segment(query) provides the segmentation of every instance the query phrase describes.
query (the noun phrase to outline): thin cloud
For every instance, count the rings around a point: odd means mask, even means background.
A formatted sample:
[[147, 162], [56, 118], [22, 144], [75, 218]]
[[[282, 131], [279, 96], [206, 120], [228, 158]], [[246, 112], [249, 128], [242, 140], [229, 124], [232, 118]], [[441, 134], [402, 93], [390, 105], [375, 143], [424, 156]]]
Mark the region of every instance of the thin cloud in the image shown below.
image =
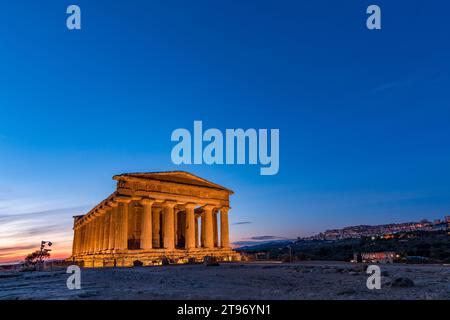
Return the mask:
[[241, 225], [250, 224], [253, 222], [249, 221], [245, 221], [241, 222], [236, 222], [232, 224], [234, 225]]
[[51, 216], [56, 214], [60, 214], [62, 212], [83, 212], [90, 206], [83, 206], [81, 207], [71, 207], [54, 209], [41, 211], [21, 213], [17, 214], [1, 214], [0, 212], [0, 223], [4, 223], [29, 218], [33, 218], [38, 216], [41, 218], [47, 216]]
[[272, 242], [284, 241], [288, 241], [289, 239], [282, 237], [270, 235], [264, 235], [260, 236], [253, 236], [249, 238], [240, 241], [236, 241], [231, 244], [236, 247], [249, 246], [264, 244]]
[[29, 236], [32, 236], [43, 235], [51, 233], [56, 233], [60, 231], [61, 231], [61, 224], [54, 224], [50, 225], [46, 225], [30, 228], [26, 230], [25, 229], [25, 233]]
[[36, 248], [36, 245], [30, 244], [28, 245], [23, 245], [19, 246], [11, 247], [0, 248], [0, 256], [5, 255], [5, 252], [7, 252], [7, 253], [11, 251], [18, 250], [27, 250], [31, 249]]
[[286, 238], [278, 238], [280, 239], [275, 239], [263, 241], [236, 241], [232, 243], [233, 247], [237, 247], [252, 246], [269, 244], [274, 243], [281, 243], [279, 244], [293, 241]]
[[254, 236], [249, 238], [252, 240], [263, 241], [267, 240], [284, 239], [284, 238], [276, 236], [273, 236], [266, 235], [262, 236]]
[[418, 78], [407, 78], [409, 79], [404, 79], [395, 81], [387, 82], [376, 87], [370, 90], [371, 93], [377, 93], [391, 89], [410, 85], [416, 82]]
[[263, 243], [262, 242], [254, 241], [236, 241], [232, 243], [232, 245], [237, 247], [248, 246], [259, 244]]

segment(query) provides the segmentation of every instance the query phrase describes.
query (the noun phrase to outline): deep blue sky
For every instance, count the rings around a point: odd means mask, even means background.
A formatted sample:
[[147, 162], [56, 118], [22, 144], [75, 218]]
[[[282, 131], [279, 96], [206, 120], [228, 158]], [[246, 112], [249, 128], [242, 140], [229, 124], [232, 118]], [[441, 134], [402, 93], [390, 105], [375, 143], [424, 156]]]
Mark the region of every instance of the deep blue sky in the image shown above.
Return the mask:
[[[17, 238], [43, 237], [39, 230], [30, 230], [30, 220], [35, 227], [49, 220], [52, 237], [68, 242], [72, 215], [83, 212], [114, 190], [112, 175], [124, 172], [170, 170], [186, 170], [236, 190], [232, 200], [231, 223], [248, 222], [231, 226], [232, 240], [248, 241], [252, 237], [268, 236], [289, 238], [352, 224], [373, 224], [441, 217], [450, 213], [450, 153], [448, 145], [450, 134], [450, 31], [448, 1], [262, 1], [258, 0], [222, 1], [32, 1], [16, 0], [1, 5], [0, 17], [0, 219], [4, 220], [0, 247], [26, 245]], [[193, 120], [202, 120], [205, 128], [280, 128], [280, 173], [276, 176], [259, 176], [259, 166], [173, 166], [170, 159], [172, 130], [182, 127], [192, 129]], [[382, 8], [382, 31], [370, 31], [365, 28], [366, 7], [376, 3]], [[66, 7], [77, 3], [82, 9], [82, 31], [68, 31], [65, 25]]]

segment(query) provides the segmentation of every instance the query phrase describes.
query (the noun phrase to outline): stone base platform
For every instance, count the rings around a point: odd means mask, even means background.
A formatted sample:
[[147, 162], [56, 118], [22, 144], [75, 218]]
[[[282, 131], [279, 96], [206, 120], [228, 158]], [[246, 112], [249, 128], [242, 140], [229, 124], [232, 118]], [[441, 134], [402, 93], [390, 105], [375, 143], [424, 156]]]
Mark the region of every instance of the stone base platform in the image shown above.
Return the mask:
[[167, 263], [176, 264], [203, 262], [206, 256], [214, 257], [218, 261], [241, 261], [241, 255], [230, 248], [213, 248], [209, 249], [203, 248], [197, 248], [188, 250], [179, 249], [171, 250], [164, 249], [138, 250], [106, 251], [93, 254], [74, 255], [67, 259], [67, 262], [72, 262], [78, 265], [89, 268], [106, 267], [131, 267], [142, 263], [143, 266], [160, 265]]

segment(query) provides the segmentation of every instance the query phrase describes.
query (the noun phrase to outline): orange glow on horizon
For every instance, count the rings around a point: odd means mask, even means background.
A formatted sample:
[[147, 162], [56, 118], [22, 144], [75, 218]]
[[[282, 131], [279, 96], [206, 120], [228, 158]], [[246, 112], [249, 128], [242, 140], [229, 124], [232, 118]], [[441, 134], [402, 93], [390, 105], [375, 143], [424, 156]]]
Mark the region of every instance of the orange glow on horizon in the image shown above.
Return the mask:
[[[26, 256], [31, 253], [35, 251], [39, 250], [39, 246], [36, 246], [36, 248], [30, 249], [21, 249], [8, 251], [1, 254], [0, 259], [0, 265], [7, 264], [23, 262]], [[71, 247], [63, 247], [51, 247], [52, 251], [50, 253], [50, 260], [55, 259], [59, 260], [67, 258], [71, 255]]]

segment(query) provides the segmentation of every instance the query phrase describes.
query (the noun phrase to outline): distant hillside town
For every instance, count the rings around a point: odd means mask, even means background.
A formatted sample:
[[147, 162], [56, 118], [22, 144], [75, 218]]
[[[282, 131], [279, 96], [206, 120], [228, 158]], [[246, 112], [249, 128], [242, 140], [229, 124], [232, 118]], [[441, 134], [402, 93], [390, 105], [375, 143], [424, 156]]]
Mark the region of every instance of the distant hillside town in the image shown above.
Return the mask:
[[449, 230], [450, 224], [450, 216], [445, 216], [443, 220], [439, 219], [433, 221], [423, 220], [419, 222], [413, 222], [399, 223], [380, 225], [367, 225], [351, 226], [340, 229], [331, 229], [313, 236], [307, 237], [299, 237], [298, 240], [332, 240], [355, 239], [366, 237], [376, 237], [389, 238], [393, 236], [394, 234], [402, 232], [425, 231], [445, 231]]

